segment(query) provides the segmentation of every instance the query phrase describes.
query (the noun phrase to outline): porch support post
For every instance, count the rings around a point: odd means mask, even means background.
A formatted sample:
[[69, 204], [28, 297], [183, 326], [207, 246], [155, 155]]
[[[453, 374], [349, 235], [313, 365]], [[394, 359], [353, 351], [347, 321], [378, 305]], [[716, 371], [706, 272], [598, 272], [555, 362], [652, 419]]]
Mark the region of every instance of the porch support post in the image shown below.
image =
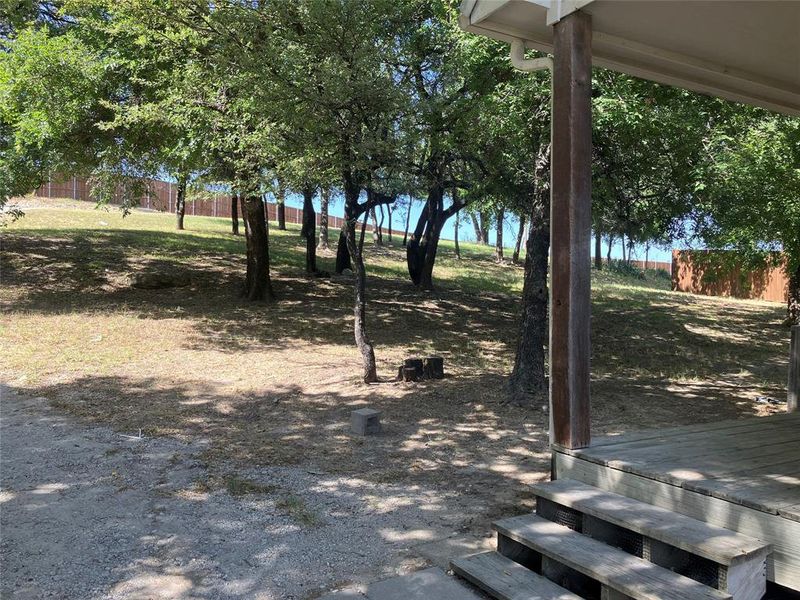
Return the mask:
[[590, 321], [591, 310], [590, 287], [591, 209], [591, 20], [588, 14], [576, 12], [565, 17], [554, 25], [554, 48], [551, 181], [551, 292], [550, 344], [550, 442], [569, 448], [588, 447], [590, 440]]
[[791, 330], [791, 340], [789, 366], [788, 394], [787, 403], [787, 412], [794, 412], [800, 409], [800, 325], [794, 325]]

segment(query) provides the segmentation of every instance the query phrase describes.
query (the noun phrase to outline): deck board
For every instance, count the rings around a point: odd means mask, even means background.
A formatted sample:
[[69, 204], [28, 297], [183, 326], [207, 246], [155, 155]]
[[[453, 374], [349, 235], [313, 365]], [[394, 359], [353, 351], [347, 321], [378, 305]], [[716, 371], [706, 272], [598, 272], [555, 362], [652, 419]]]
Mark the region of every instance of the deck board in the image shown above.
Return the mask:
[[589, 448], [574, 450], [558, 450], [585, 460], [681, 487], [774, 514], [784, 511], [792, 515], [797, 510], [788, 508], [800, 504], [800, 412], [766, 417], [687, 426], [597, 439]]
[[571, 450], [554, 446], [558, 477], [569, 477], [697, 518], [772, 543], [776, 550], [768, 562], [770, 579], [800, 591], [800, 412], [772, 416], [636, 432], [596, 439], [589, 448]]

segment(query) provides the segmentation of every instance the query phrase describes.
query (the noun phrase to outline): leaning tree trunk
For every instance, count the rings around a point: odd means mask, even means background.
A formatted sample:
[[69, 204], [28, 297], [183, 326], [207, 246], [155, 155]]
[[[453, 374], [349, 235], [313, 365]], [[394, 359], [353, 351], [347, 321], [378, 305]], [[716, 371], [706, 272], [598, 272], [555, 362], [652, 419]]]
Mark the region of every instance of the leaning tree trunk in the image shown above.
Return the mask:
[[548, 284], [547, 280], [549, 243], [549, 202], [546, 189], [539, 197], [531, 216], [531, 221], [526, 248], [520, 331], [514, 366], [509, 382], [509, 391], [512, 402], [519, 405], [530, 406], [537, 402], [546, 400], [547, 390], [545, 367], [545, 349], [548, 333], [547, 319], [548, 313]]
[[524, 237], [526, 221], [525, 215], [520, 215], [519, 220], [519, 228], [512, 257], [512, 262], [516, 264], [519, 260], [519, 256], [523, 239]]
[[800, 262], [798, 265], [790, 276], [788, 286], [787, 320], [792, 324], [796, 324], [800, 325]]
[[239, 203], [238, 196], [235, 192], [231, 197], [231, 217], [232, 235], [239, 235], [239, 226], [238, 203]]
[[317, 249], [321, 251], [329, 249], [328, 228], [329, 205], [331, 192], [329, 188], [323, 188], [321, 192], [321, 197], [320, 204], [321, 208], [320, 213], [320, 220], [319, 241]]
[[497, 210], [496, 218], [497, 222], [497, 231], [495, 249], [495, 257], [497, 262], [503, 262], [504, 258], [503, 238], [504, 222], [505, 210], [501, 208]]
[[472, 221], [476, 238], [476, 244], [483, 244], [484, 242], [482, 229], [476, 213], [472, 213], [470, 216]]
[[424, 260], [420, 280], [420, 288], [424, 290], [433, 290], [432, 274], [438, 249], [442, 226], [444, 222], [443, 218], [438, 215], [429, 222], [430, 233], [426, 238]]
[[597, 270], [602, 270], [602, 250], [601, 245], [602, 239], [600, 229], [598, 225], [595, 232], [595, 236], [594, 265]]
[[245, 295], [247, 299], [253, 301], [274, 299], [270, 276], [269, 251], [268, 231], [263, 199], [259, 194], [249, 191], [243, 198], [243, 214], [245, 222], [247, 255], [247, 269], [245, 283]]
[[178, 179], [178, 183], [176, 201], [176, 230], [184, 230], [184, 223], [186, 199], [187, 182], [188, 178], [182, 175]]
[[313, 274], [317, 273], [316, 258], [316, 215], [313, 203], [313, 199], [315, 191], [313, 188], [307, 188], [303, 190], [303, 210], [301, 236], [305, 238], [306, 242], [306, 274]]
[[372, 383], [378, 380], [378, 373], [375, 361], [375, 351], [367, 335], [367, 302], [366, 298], [367, 286], [367, 275], [364, 265], [363, 257], [356, 241], [356, 227], [354, 221], [349, 220], [342, 229], [344, 233], [348, 251], [353, 258], [353, 264], [355, 268], [355, 302], [353, 308], [354, 319], [353, 330], [364, 369], [364, 383]]

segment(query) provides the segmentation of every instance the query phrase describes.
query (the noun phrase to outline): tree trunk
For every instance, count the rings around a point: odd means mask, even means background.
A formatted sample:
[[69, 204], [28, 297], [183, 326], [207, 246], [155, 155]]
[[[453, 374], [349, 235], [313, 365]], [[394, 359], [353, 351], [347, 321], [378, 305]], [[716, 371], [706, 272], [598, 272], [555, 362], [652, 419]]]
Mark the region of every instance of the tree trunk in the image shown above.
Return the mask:
[[644, 264], [644, 268], [645, 272], [648, 268], [649, 258], [649, 253], [650, 245], [646, 243], [645, 257]]
[[239, 202], [237, 193], [233, 193], [231, 197], [231, 216], [232, 234], [238, 237], [239, 233], [239, 223], [238, 206]]
[[471, 218], [473, 225], [476, 238], [476, 244], [484, 244], [483, 234], [478, 217], [476, 213], [471, 213]]
[[[534, 194], [526, 250], [519, 336], [514, 366], [509, 381], [509, 396], [515, 404], [530, 406], [536, 402], [546, 402], [548, 393], [545, 365], [546, 354], [545, 347], [548, 342], [548, 269], [550, 242], [550, 186], [537, 185]], [[549, 146], [540, 148], [536, 161], [537, 180], [546, 181], [549, 174]]]
[[[342, 230], [345, 241], [346, 249], [352, 260], [355, 275], [354, 288], [354, 335], [357, 346], [362, 356], [363, 372], [363, 382], [368, 383], [377, 381], [376, 361], [373, 347], [366, 334], [366, 275], [362, 252], [356, 240], [355, 222], [354, 218], [347, 218], [348, 213], [353, 213], [354, 208], [358, 201], [358, 190], [345, 184], [345, 210], [346, 218], [345, 225]], [[366, 213], [364, 223], [366, 223]]]
[[268, 234], [266, 216], [262, 197], [253, 191], [248, 191], [243, 198], [243, 214], [245, 222], [247, 255], [247, 269], [245, 283], [245, 296], [252, 301], [274, 299], [270, 276], [269, 251]]
[[627, 262], [628, 259], [626, 253], [626, 245], [625, 234], [623, 233], [621, 237], [622, 254], [622, 258], [623, 262]]
[[481, 232], [482, 244], [488, 246], [489, 244], [489, 214], [485, 211], [480, 211], [480, 220]]
[[800, 325], [800, 263], [799, 263], [792, 274], [790, 274], [788, 286], [788, 295], [787, 316], [790, 323], [796, 324]]
[[613, 244], [614, 236], [610, 234], [608, 238], [607, 254], [606, 258], [608, 264], [611, 260], [611, 255]]
[[460, 216], [458, 213], [455, 215], [454, 232], [454, 247], [455, 255], [456, 259], [461, 260], [459, 241], [459, 232]]
[[184, 230], [184, 223], [187, 185], [188, 179], [185, 175], [180, 175], [177, 184], [176, 209], [176, 230]]
[[355, 222], [357, 219], [358, 201], [360, 190], [358, 186], [353, 183], [351, 174], [346, 171], [343, 175], [344, 209], [344, 221], [340, 233], [337, 248], [337, 254], [335, 266], [335, 272], [340, 275], [345, 270], [352, 270], [351, 253], [348, 248], [347, 241], [347, 231], [352, 227], [354, 242], [355, 244]]
[[387, 229], [388, 239], [389, 244], [391, 245], [393, 241], [392, 234], [393, 236], [392, 227], [392, 216], [393, 210], [391, 205], [387, 205], [386, 207], [388, 218], [388, 225]]
[[380, 227], [378, 223], [377, 217], [376, 208], [373, 207], [370, 211], [370, 215], [372, 223], [372, 235], [373, 243], [378, 246], [382, 246], [382, 239]]
[[601, 244], [602, 240], [600, 230], [598, 226], [595, 232], [595, 236], [594, 265], [597, 270], [601, 270], [602, 268]]
[[316, 190], [313, 188], [305, 188], [303, 191], [303, 211], [301, 235], [306, 241], [306, 274], [313, 274], [317, 273], [316, 258], [316, 215], [313, 203], [314, 194]]
[[404, 235], [402, 244], [403, 248], [407, 246], [408, 236], [410, 221], [412, 204], [412, 200], [409, 194], [409, 201], [406, 218]]
[[501, 208], [497, 210], [496, 217], [497, 222], [496, 226], [497, 232], [496, 236], [495, 253], [496, 261], [500, 263], [504, 261], [503, 235], [504, 231], [504, 222], [505, 210]]
[[531, 215], [531, 223], [526, 248], [520, 329], [516, 357], [509, 383], [510, 398], [515, 404], [530, 406], [539, 402], [544, 403], [547, 399], [547, 386], [545, 364], [548, 329], [547, 321], [548, 313], [548, 283], [547, 279], [549, 244], [549, 192], [545, 190], [540, 193]]
[[243, 194], [239, 194], [239, 205], [240, 211], [244, 225], [245, 231], [245, 235], [247, 235], [249, 230], [249, 225], [246, 217], [245, 202], [245, 198]]
[[383, 228], [385, 216], [383, 205], [379, 205], [380, 214], [380, 218], [378, 224], [378, 228], [379, 244], [383, 246]]
[[321, 198], [320, 202], [321, 206], [320, 215], [320, 220], [319, 241], [317, 249], [321, 251], [329, 249], [328, 221], [330, 198], [331, 193], [329, 188], [323, 188], [321, 191]]
[[285, 197], [286, 191], [282, 183], [279, 180], [278, 185], [278, 190], [276, 198], [276, 214], [279, 230], [286, 230], [285, 211]]
[[512, 257], [512, 262], [516, 264], [519, 260], [519, 256], [524, 235], [525, 230], [526, 220], [525, 215], [520, 215], [519, 220], [519, 228]]

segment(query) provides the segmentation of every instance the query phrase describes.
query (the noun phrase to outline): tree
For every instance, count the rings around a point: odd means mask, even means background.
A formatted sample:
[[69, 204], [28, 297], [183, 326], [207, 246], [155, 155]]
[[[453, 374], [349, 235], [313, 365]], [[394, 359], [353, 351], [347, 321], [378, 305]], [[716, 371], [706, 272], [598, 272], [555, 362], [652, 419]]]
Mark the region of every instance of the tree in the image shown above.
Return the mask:
[[325, 251], [329, 250], [329, 231], [328, 226], [330, 202], [331, 204], [332, 191], [330, 187], [326, 186], [321, 189], [320, 210], [320, 221], [319, 240], [317, 248], [318, 251]]
[[800, 167], [800, 119], [775, 115], [759, 109], [726, 104], [721, 102], [721, 114], [714, 120], [705, 145], [705, 159], [696, 174], [696, 208], [693, 216], [697, 235], [709, 246], [735, 250], [738, 258], [745, 267], [758, 268], [770, 263], [780, 264], [785, 270], [789, 280], [787, 310], [787, 321], [800, 324]]
[[354, 336], [362, 357], [364, 382], [377, 380], [374, 351], [366, 331], [366, 272], [361, 249], [356, 239], [356, 224], [361, 216], [380, 204], [393, 203], [396, 195], [390, 184], [391, 174], [386, 169], [397, 162], [398, 120], [404, 112], [405, 100], [396, 83], [393, 53], [397, 47], [398, 33], [408, 26], [404, 13], [406, 7], [387, 0], [305, 0], [292, 3], [275, 3], [255, 14], [272, 28], [268, 46], [260, 58], [264, 92], [272, 109], [271, 114], [286, 137], [295, 139], [297, 151], [308, 157], [316, 157], [320, 171], [336, 173], [344, 198], [344, 222], [337, 250], [336, 270], [338, 274], [351, 267], [354, 272]]
[[519, 260], [519, 256], [526, 229], [526, 217], [524, 213], [523, 213], [518, 216], [519, 223], [514, 250], [512, 257], [512, 262], [516, 264]]
[[665, 244], [685, 235], [685, 216], [691, 212], [696, 169], [702, 159], [709, 112], [714, 104], [713, 100], [688, 91], [656, 84], [607, 71], [597, 70], [594, 75], [595, 97], [593, 101], [593, 227], [597, 236], [600, 232], [623, 240], [623, 251], [631, 260], [634, 245], [656, 242]]
[[101, 163], [116, 143], [115, 132], [100, 126], [114, 120], [105, 100], [114, 96], [117, 78], [112, 66], [88, 46], [71, 30], [54, 34], [47, 27], [33, 26], [19, 31], [14, 38], [4, 40], [0, 57], [0, 207], [4, 206], [9, 197], [24, 194], [37, 187], [52, 173], [89, 172]]

